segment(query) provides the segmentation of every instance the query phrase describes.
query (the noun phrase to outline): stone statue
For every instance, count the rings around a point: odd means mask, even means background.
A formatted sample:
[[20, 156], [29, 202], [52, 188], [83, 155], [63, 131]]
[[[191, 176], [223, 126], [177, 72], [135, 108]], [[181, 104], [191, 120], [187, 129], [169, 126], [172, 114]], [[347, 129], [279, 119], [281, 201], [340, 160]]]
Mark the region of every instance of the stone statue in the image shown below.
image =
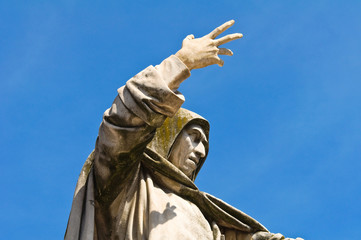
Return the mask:
[[111, 107], [105, 111], [94, 151], [90, 154], [83, 167], [76, 188], [71, 211], [65, 236], [66, 240], [115, 239], [137, 240], [144, 239], [154, 240], [163, 239], [208, 239], [267, 240], [285, 239], [282, 235], [270, 233], [267, 229], [254, 219], [217, 198], [199, 190], [194, 183], [197, 174], [204, 163], [208, 152], [209, 122], [202, 117], [188, 110], [180, 108], [184, 101], [183, 95], [177, 90], [181, 83], [189, 77], [191, 70], [215, 64], [223, 66], [223, 62], [218, 55], [233, 55], [232, 51], [218, 46], [243, 37], [240, 33], [230, 34], [218, 39], [216, 37], [234, 24], [233, 20], [223, 24], [204, 37], [199, 38], [189, 35], [183, 40], [182, 47], [176, 54], [171, 56], [155, 67], [150, 66], [127, 81], [126, 85], [118, 89], [118, 94]]

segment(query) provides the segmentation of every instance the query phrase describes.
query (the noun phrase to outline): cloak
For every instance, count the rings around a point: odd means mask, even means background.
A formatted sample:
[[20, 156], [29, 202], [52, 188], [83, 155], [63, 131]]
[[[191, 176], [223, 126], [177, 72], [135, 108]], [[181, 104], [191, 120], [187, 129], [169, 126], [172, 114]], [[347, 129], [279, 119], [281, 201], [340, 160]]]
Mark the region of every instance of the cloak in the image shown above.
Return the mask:
[[198, 189], [194, 183], [195, 178], [206, 158], [207, 154], [199, 161], [196, 171], [190, 179], [167, 159], [178, 135], [186, 125], [195, 123], [201, 126], [208, 138], [209, 124], [204, 118], [190, 111], [180, 108], [184, 101], [184, 96], [175, 89], [170, 89], [169, 86], [176, 86], [190, 76], [189, 70], [176, 56], [171, 56], [155, 67], [150, 66], [127, 81], [126, 85], [118, 89], [118, 94], [111, 107], [104, 114], [94, 151], [88, 157], [81, 171], [75, 191], [71, 210], [65, 235], [65, 240], [116, 239], [212, 239], [221, 240], [221, 232], [228, 236], [237, 234], [237, 240], [249, 239], [255, 233], [261, 233], [269, 239], [272, 235], [267, 229], [254, 219], [217, 198]]
[[[151, 142], [147, 145], [142, 154], [134, 154], [133, 157], [140, 158], [141, 165], [151, 174], [154, 182], [183, 198], [195, 204], [209, 221], [214, 221], [221, 228], [223, 232], [227, 229], [231, 229], [240, 231], [244, 233], [254, 233], [260, 231], [268, 231], [264, 226], [246, 214], [215, 197], [199, 190], [193, 182], [197, 174], [205, 161], [206, 156], [200, 160], [198, 167], [192, 179], [190, 179], [176, 167], [166, 159], [167, 158], [175, 141], [181, 130], [189, 124], [197, 124], [201, 126], [208, 139], [209, 131], [209, 123], [202, 117], [188, 110], [181, 108], [174, 117], [166, 119], [161, 127], [158, 128]], [[94, 150], [87, 159], [81, 171], [75, 191], [72, 208], [68, 223], [65, 239], [93, 239], [95, 226], [94, 221], [94, 195], [95, 191], [94, 186], [93, 166], [94, 160]], [[209, 149], [206, 149], [207, 154]]]

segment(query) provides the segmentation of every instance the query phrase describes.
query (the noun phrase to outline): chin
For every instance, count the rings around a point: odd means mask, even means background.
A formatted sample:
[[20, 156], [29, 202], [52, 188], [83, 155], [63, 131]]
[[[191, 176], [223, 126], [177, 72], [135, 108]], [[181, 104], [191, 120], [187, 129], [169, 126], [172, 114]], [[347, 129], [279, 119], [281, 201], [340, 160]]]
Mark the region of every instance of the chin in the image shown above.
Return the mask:
[[191, 177], [195, 170], [195, 168], [188, 166], [187, 168], [183, 169], [180, 170], [184, 173], [184, 174], [190, 178], [191, 178]]

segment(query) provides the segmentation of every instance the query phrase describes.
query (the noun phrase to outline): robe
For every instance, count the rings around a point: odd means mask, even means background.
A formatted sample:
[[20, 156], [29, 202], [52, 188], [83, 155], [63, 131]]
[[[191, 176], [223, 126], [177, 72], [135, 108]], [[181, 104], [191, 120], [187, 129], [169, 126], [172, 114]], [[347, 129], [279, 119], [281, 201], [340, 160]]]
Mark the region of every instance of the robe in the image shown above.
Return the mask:
[[173, 54], [156, 67], [150, 66], [129, 80], [126, 85], [118, 89], [118, 94], [111, 107], [104, 114], [94, 151], [90, 154], [82, 169], [77, 185], [69, 218], [65, 239], [127, 239], [131, 240], [142, 239], [156, 240], [165, 239], [220, 239], [229, 236], [235, 239], [250, 239], [254, 233], [262, 232], [267, 236], [275, 236], [253, 218], [212, 196], [199, 190], [193, 182], [205, 159], [201, 161], [192, 179], [189, 178], [171, 163], [167, 159], [171, 148], [181, 130], [189, 123], [195, 122], [201, 125], [208, 137], [209, 125], [207, 121], [195, 113], [180, 108], [184, 101], [184, 96], [175, 89], [170, 89], [169, 86], [177, 86], [190, 75], [189, 69]]

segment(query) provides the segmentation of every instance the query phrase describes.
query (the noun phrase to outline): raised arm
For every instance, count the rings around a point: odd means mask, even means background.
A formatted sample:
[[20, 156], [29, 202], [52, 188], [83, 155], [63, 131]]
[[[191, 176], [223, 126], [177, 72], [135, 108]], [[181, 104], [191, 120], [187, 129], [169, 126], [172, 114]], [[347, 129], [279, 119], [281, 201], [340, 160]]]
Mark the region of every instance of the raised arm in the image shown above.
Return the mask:
[[161, 125], [166, 117], [174, 115], [184, 101], [184, 97], [180, 93], [170, 90], [168, 84], [175, 84], [182, 81], [188, 77], [190, 73], [186, 66], [175, 56], [171, 56], [155, 67], [150, 66], [129, 80], [126, 85], [118, 89], [118, 94], [111, 107], [105, 111], [102, 122], [100, 126], [95, 151], [95, 163], [94, 167], [97, 186], [98, 190], [106, 187], [110, 184], [109, 179], [113, 176], [116, 170], [122, 176], [126, 177], [126, 173], [131, 174], [131, 169], [136, 162], [130, 161], [129, 154], [135, 147], [144, 148], [146, 143], [153, 137], [154, 131], [157, 127]]
[[123, 171], [120, 177], [126, 177], [124, 173], [131, 174], [137, 160], [131, 161], [128, 155], [134, 149], [141, 151], [153, 136], [156, 128], [161, 126], [166, 117], [173, 116], [184, 102], [184, 98], [177, 90], [181, 83], [190, 76], [190, 70], [201, 68], [214, 64], [223, 65], [223, 61], [219, 58], [219, 54], [228, 55], [232, 55], [231, 50], [217, 47], [225, 43], [242, 37], [242, 34], [231, 34], [216, 40], [215, 38], [235, 23], [232, 20], [222, 25], [203, 37], [195, 39], [193, 35], [187, 36], [183, 41], [182, 48], [175, 54], [165, 60], [159, 65], [155, 67], [150, 66], [129, 80], [126, 85], [118, 89], [118, 95], [115, 99], [110, 109], [105, 112], [100, 128], [95, 150], [95, 176], [98, 189], [102, 189], [110, 184], [109, 179], [113, 176], [115, 171]]

